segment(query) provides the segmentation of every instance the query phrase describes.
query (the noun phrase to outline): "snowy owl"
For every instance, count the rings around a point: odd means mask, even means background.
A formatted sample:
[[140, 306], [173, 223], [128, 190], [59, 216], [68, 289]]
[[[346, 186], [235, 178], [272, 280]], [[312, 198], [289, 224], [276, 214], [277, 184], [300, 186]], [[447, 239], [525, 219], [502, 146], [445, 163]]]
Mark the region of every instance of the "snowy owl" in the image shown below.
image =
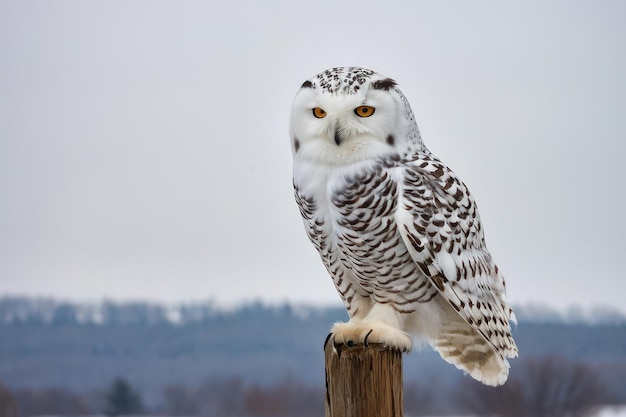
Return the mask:
[[496, 386], [505, 383], [509, 372], [508, 358], [517, 357], [517, 348], [511, 334], [510, 322], [516, 319], [506, 300], [504, 279], [486, 247], [476, 203], [464, 183], [424, 145], [409, 103], [394, 80], [367, 69], [355, 67], [342, 67], [327, 70], [304, 82], [297, 93], [292, 106], [290, 134], [293, 158], [293, 180], [296, 200], [309, 238], [317, 250], [351, 317], [347, 323], [336, 323], [330, 330], [335, 344], [382, 343], [394, 349], [410, 351], [414, 342], [428, 342], [446, 360], [485, 384]]

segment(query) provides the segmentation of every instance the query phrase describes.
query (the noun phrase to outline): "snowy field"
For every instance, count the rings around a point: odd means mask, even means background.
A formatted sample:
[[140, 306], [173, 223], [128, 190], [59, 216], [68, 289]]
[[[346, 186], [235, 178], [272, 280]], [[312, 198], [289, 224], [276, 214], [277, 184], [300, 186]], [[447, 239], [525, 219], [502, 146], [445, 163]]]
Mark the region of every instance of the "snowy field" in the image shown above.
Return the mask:
[[[626, 407], [607, 407], [600, 410], [597, 414], [593, 415], [593, 417], [626, 417]], [[475, 416], [464, 415], [466, 416], [446, 416], [449, 417], [477, 417]], [[405, 417], [413, 417], [415, 416], [405, 415]], [[428, 416], [431, 417], [442, 417], [440, 416]]]
[[626, 407], [609, 407], [602, 409], [597, 415], [597, 417], [626, 417]]
[[[626, 417], [626, 407], [606, 407], [598, 412], [598, 413], [589, 417]], [[461, 416], [444, 416], [447, 417], [475, 417], [477, 416], [466, 415]], [[80, 416], [83, 417], [107, 417], [102, 415], [93, 415], [91, 416]], [[410, 415], [406, 415], [403, 417], [415, 417]], [[44, 416], [47, 417], [61, 417], [59, 416]], [[152, 416], [146, 415], [141, 416], [144, 417], [150, 417]], [[441, 416], [427, 416], [430, 417], [443, 417]], [[156, 417], [166, 417], [164, 416], [153, 416]], [[129, 415], [125, 417], [130, 417]]]

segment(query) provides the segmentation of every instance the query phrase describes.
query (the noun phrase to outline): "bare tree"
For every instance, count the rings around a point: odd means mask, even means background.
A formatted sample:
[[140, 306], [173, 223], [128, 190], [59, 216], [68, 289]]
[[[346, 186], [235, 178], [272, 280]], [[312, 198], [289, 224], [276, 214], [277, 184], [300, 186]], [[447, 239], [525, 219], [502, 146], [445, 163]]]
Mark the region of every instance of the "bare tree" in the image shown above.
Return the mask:
[[88, 414], [89, 410], [79, 395], [62, 389], [53, 388], [40, 390], [26, 389], [17, 389], [13, 395], [18, 406], [20, 416], [47, 415], [73, 415]]
[[280, 416], [284, 416], [287, 411], [287, 399], [288, 393], [279, 391], [281, 389], [271, 388], [265, 388], [258, 385], [254, 385], [246, 390], [244, 401], [245, 407], [247, 412], [254, 416], [265, 417]]
[[321, 389], [309, 387], [296, 381], [291, 380], [287, 380], [281, 383], [271, 386], [252, 385], [245, 390], [244, 401], [247, 415], [258, 417], [308, 417], [323, 415], [323, 393]]
[[163, 392], [164, 402], [164, 412], [170, 415], [177, 416], [183, 415], [188, 416], [196, 416], [200, 415], [199, 410], [199, 405], [196, 390], [190, 389], [186, 387], [175, 385], [177, 386], [172, 385], [165, 388]]
[[17, 405], [12, 394], [6, 386], [0, 381], [0, 417], [17, 417]]
[[239, 416], [262, 417], [316, 417], [323, 414], [323, 392], [321, 388], [308, 386], [297, 381], [289, 379], [274, 385], [246, 384], [239, 378], [209, 381], [196, 388], [191, 388], [179, 386], [171, 386], [165, 389], [163, 394], [165, 402], [163, 411], [171, 415], [181, 415], [215, 417], [232, 417]]
[[583, 417], [589, 415], [599, 406], [608, 402], [605, 388], [598, 374], [588, 365], [558, 356], [547, 356], [527, 359], [518, 365], [504, 386], [496, 388], [489, 387], [466, 380], [462, 383], [458, 393], [459, 402], [469, 411], [482, 416], [515, 417]]

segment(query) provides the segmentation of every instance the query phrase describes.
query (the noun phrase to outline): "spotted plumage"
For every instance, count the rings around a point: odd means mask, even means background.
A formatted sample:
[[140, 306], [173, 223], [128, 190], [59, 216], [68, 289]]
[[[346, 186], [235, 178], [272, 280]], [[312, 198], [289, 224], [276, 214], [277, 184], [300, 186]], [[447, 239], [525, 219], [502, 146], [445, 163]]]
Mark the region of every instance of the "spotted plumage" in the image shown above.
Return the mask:
[[351, 67], [329, 69], [304, 82], [294, 101], [291, 123], [295, 197], [309, 238], [318, 252], [349, 312], [349, 322], [335, 324], [331, 330], [335, 343], [379, 342], [406, 351], [412, 348], [414, 338], [428, 342], [448, 361], [487, 385], [500, 385], [506, 381], [509, 369], [508, 358], [517, 356], [517, 348], [511, 334], [509, 322], [515, 318], [506, 301], [504, 279], [487, 249], [476, 204], [464, 183], [424, 145], [410, 105], [393, 80], [368, 69]]

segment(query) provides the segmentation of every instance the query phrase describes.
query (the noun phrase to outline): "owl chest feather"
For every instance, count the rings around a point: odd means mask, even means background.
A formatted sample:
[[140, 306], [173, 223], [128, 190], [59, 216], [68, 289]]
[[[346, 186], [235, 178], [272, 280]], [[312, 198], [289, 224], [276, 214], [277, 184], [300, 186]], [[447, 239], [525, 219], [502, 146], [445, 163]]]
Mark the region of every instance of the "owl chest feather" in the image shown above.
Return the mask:
[[[427, 280], [413, 261], [397, 229], [395, 214], [400, 200], [403, 168], [392, 164], [379, 163], [346, 169], [338, 169], [321, 178], [314, 175], [307, 177], [317, 182], [313, 185], [308, 181], [296, 187], [296, 195], [309, 237], [318, 251], [327, 269], [335, 281], [347, 278], [340, 273], [347, 270], [348, 279], [352, 279], [363, 291], [381, 302], [393, 302], [399, 304], [411, 304], [429, 294]], [[413, 296], [410, 302], [405, 299], [408, 294]]]

